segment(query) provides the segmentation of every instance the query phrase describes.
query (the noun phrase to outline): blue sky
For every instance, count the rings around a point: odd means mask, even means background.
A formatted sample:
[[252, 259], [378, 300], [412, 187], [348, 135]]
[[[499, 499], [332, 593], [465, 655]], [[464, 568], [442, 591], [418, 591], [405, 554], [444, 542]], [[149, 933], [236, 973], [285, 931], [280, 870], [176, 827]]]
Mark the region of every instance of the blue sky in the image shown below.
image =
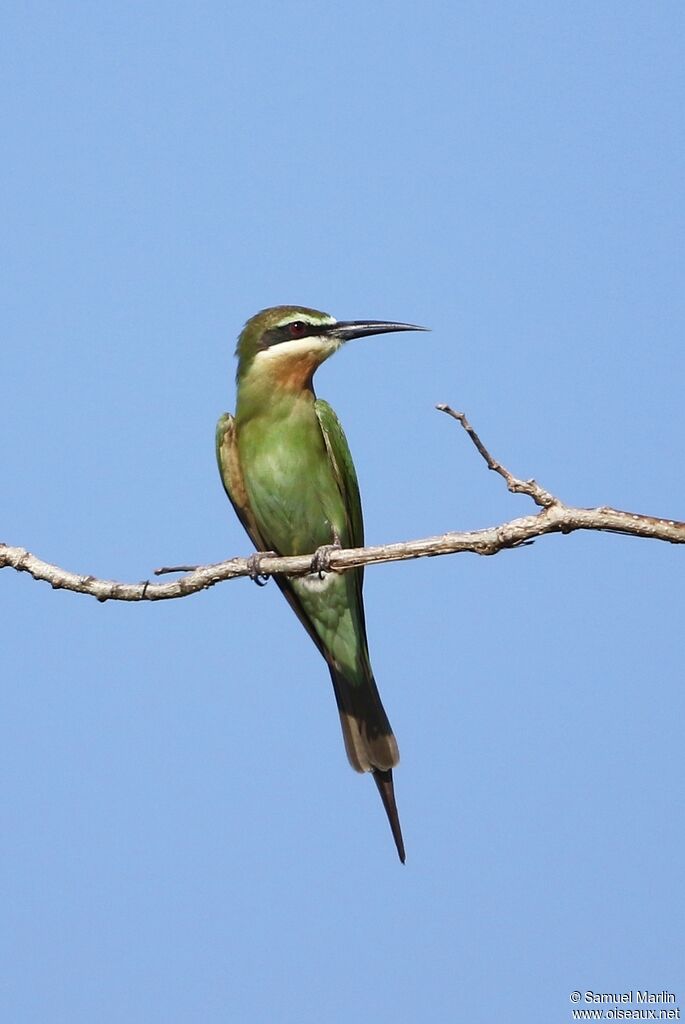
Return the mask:
[[[251, 550], [221, 490], [212, 450], [215, 418], [234, 404], [234, 342], [244, 320], [259, 308], [281, 302], [314, 305], [342, 318], [394, 318], [431, 326], [431, 334], [376, 337], [354, 342], [320, 371], [316, 387], [342, 417], [360, 477], [370, 543], [490, 525], [533, 510], [487, 470], [457, 425], [433, 410], [438, 401], [464, 409], [498, 459], [569, 501], [683, 518], [683, 5], [676, 3], [256, 3], [6, 3], [1, 24], [0, 304], [2, 359], [0, 537], [70, 569], [125, 580], [146, 579], [157, 564], [214, 561]], [[372, 782], [347, 768], [326, 667], [272, 584], [261, 590], [243, 579], [181, 601], [145, 606], [103, 605], [8, 572], [2, 573], [1, 887], [4, 928], [0, 1009], [11, 1024], [103, 1022], [313, 1022], [454, 1020], [541, 1023], [571, 1020], [570, 991], [673, 990], [684, 1003], [682, 550], [611, 535], [571, 535], [487, 559], [462, 556], [370, 568], [365, 579], [373, 667], [403, 755], [395, 780], [408, 855], [401, 868]]]

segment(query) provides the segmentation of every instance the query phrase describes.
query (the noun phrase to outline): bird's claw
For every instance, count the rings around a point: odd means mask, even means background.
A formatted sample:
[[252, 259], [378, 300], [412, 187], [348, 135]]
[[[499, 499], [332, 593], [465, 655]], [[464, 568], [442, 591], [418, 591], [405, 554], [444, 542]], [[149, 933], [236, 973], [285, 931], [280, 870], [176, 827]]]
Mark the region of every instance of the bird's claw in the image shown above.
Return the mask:
[[327, 545], [323, 545], [314, 552], [311, 562], [311, 573], [318, 573], [319, 579], [322, 580], [325, 573], [330, 572], [330, 559], [332, 554], [342, 548], [340, 543], [337, 539], [334, 543]]
[[260, 587], [264, 586], [268, 583], [270, 576], [262, 571], [261, 566], [262, 560], [266, 557], [277, 557], [277, 553], [273, 551], [264, 551], [260, 552], [256, 552], [247, 559], [249, 574], [249, 578]]

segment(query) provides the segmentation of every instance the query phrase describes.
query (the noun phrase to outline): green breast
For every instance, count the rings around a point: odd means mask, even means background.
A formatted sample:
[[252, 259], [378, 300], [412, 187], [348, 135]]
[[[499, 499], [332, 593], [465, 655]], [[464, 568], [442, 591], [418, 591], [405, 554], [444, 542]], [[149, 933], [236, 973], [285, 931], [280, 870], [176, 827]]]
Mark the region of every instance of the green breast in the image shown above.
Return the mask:
[[250, 503], [261, 533], [269, 547], [285, 555], [313, 552], [317, 547], [332, 543], [336, 532], [345, 544], [346, 518], [339, 489], [331, 467], [313, 403], [297, 403], [280, 415], [258, 416], [241, 425], [238, 431], [238, 445], [242, 470]]

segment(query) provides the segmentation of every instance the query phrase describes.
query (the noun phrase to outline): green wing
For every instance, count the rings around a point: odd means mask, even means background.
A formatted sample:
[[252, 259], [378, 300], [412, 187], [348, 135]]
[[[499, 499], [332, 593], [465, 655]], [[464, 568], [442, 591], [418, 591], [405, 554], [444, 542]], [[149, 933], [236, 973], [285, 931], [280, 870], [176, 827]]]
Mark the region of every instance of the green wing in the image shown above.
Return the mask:
[[239, 459], [235, 431], [235, 418], [225, 412], [218, 420], [216, 431], [216, 456], [221, 479], [226, 493], [229, 498], [240, 521], [255, 546], [259, 550], [267, 550], [268, 546], [261, 536], [249, 504]]
[[[375, 682], [369, 658], [362, 591], [363, 571], [361, 567], [346, 572], [337, 584], [340, 596], [345, 600], [354, 624], [354, 646], [358, 663], [356, 670], [343, 669], [339, 663], [327, 657], [335, 692], [348, 759], [356, 771], [373, 771], [402, 860], [404, 852], [392, 785], [392, 767], [399, 762], [399, 751]], [[357, 476], [343, 429], [333, 409], [324, 400], [316, 400], [315, 406], [334, 476], [342, 497], [346, 518], [346, 535], [340, 538], [344, 546], [360, 547], [364, 545], [363, 517]]]
[[[342, 497], [346, 516], [346, 529], [340, 539], [344, 547], [364, 547], [364, 531], [362, 507], [357, 476], [345, 434], [336, 413], [326, 401], [318, 399], [314, 404], [335, 478]], [[343, 580], [348, 589], [349, 606], [357, 622], [359, 653], [367, 679], [372, 681], [373, 677], [367, 646], [365, 616], [362, 594], [363, 582], [363, 568], [359, 567], [344, 573]]]
[[315, 402], [315, 408], [335, 478], [346, 510], [347, 524], [346, 536], [340, 538], [345, 547], [362, 547], [364, 543], [364, 531], [362, 509], [357, 477], [347, 441], [338, 417], [332, 408], [326, 401], [319, 399]]

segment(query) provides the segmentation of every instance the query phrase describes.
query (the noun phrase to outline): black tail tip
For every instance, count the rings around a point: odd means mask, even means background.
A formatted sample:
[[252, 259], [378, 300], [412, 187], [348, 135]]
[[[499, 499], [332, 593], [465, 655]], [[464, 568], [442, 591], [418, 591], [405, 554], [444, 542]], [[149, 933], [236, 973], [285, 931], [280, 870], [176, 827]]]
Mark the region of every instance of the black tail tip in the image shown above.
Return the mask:
[[405, 850], [397, 807], [395, 799], [392, 769], [382, 770], [376, 769], [372, 774], [383, 803], [401, 863], [404, 864], [406, 859]]

